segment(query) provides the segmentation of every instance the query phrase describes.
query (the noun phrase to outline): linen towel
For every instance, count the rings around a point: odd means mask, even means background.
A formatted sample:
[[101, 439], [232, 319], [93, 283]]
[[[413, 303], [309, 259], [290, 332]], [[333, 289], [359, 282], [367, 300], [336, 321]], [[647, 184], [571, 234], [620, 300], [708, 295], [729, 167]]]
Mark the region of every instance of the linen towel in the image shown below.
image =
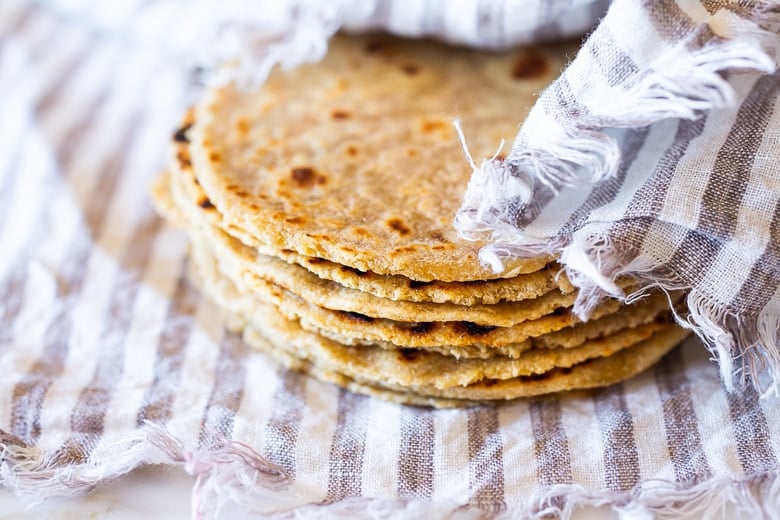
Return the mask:
[[[193, 493], [193, 514], [214, 517], [225, 502], [268, 515], [398, 517], [424, 516], [517, 517], [567, 516], [582, 504], [610, 504], [627, 516], [682, 516], [691, 512], [714, 512], [730, 501], [750, 519], [777, 510], [780, 401], [771, 394], [761, 400], [753, 387], [729, 394], [703, 347], [694, 339], [669, 354], [657, 367], [632, 380], [605, 389], [527, 400], [495, 407], [437, 411], [396, 405], [352, 394], [280, 368], [223, 329], [214, 308], [188, 282], [185, 237], [163, 225], [150, 207], [147, 185], [166, 161], [167, 141], [192, 90], [191, 79], [178, 65], [176, 43], [192, 36], [182, 13], [140, 3], [58, 2], [53, 6], [6, 0], [0, 20], [0, 278], [0, 481], [20, 494], [34, 499], [86, 492], [96, 483], [119, 476], [142, 464], [180, 464], [199, 478]], [[684, 122], [672, 121], [645, 130], [673, 137]], [[779, 139], [767, 124], [762, 143]], [[761, 148], [762, 160], [771, 163], [773, 148]], [[426, 33], [460, 40], [440, 28]], [[761, 118], [776, 118], [774, 108], [760, 112]], [[106, 4], [127, 6], [121, 15]], [[117, 23], [134, 12], [136, 22]]]
[[780, 378], [779, 332], [780, 328], [780, 205], [780, 75], [776, 71], [780, 54], [780, 4], [773, 1], [651, 1], [617, 0], [570, 65], [536, 102], [504, 161], [488, 161], [476, 168], [456, 227], [468, 237], [490, 232], [495, 243], [481, 252], [481, 259], [500, 271], [503, 259], [542, 252], [558, 254], [574, 284], [581, 289], [574, 311], [584, 317], [604, 296], [626, 297], [614, 280], [628, 274], [650, 286], [688, 290], [686, 323], [703, 339], [720, 364], [722, 377], [728, 388], [753, 384], [763, 392], [778, 393]]

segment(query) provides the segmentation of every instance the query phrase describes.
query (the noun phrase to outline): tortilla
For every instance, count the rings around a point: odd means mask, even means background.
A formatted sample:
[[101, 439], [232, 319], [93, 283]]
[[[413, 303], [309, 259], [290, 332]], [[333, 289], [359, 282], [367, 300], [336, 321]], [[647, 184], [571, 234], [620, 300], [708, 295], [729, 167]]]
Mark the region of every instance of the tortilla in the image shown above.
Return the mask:
[[511, 140], [535, 94], [551, 82], [565, 61], [566, 45], [539, 51], [538, 59], [543, 62], [534, 78], [517, 74], [519, 63], [529, 58], [524, 50], [495, 54], [377, 36], [334, 38], [322, 62], [272, 74], [260, 90], [246, 91], [232, 84], [208, 91], [196, 106], [195, 123], [189, 132], [192, 167], [208, 198], [228, 224], [264, 244], [382, 275], [401, 275], [417, 281], [470, 281], [515, 276], [528, 261], [513, 261], [503, 273], [494, 273], [479, 263], [477, 253], [486, 242], [469, 242], [457, 237], [452, 225], [471, 173], [452, 125], [453, 118], [461, 116], [471, 151], [476, 160], [493, 155], [502, 139]]
[[[540, 272], [552, 259], [545, 256], [525, 261], [523, 270], [511, 278], [466, 282], [444, 282], [436, 280], [423, 283], [400, 275], [381, 275], [368, 271], [362, 271], [317, 257], [307, 257], [288, 250], [278, 250], [248, 238], [243, 231], [225, 224], [224, 220], [210, 201], [193, 174], [189, 154], [188, 143], [181, 138], [174, 142], [175, 158], [171, 166], [172, 174], [168, 174], [170, 185], [168, 194], [156, 193], [156, 197], [165, 197], [175, 201], [190, 218], [200, 226], [211, 226], [242, 245], [244, 259], [249, 262], [257, 255], [273, 256], [305, 268], [320, 278], [336, 282], [342, 286], [391, 300], [452, 303], [463, 305], [490, 304], [502, 301], [515, 301], [526, 298], [530, 288], [534, 289], [543, 284], [550, 288], [552, 281], [564, 292], [571, 292], [573, 288], [557, 264], [553, 264], [544, 272]], [[186, 130], [195, 122], [189, 115], [176, 135], [186, 135]], [[236, 243], [232, 248], [239, 249]], [[245, 243], [253, 243], [251, 247]]]

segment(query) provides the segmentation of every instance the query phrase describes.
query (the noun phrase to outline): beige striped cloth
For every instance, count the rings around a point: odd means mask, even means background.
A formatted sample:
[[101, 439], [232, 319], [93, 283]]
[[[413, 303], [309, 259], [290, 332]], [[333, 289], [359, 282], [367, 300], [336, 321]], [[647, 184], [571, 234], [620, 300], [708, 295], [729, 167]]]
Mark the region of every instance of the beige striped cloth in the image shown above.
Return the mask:
[[[564, 516], [584, 504], [610, 504], [628, 519], [713, 512], [732, 502], [745, 519], [779, 514], [780, 482], [777, 477], [780, 448], [780, 400], [758, 398], [756, 392], [726, 393], [704, 348], [692, 340], [672, 352], [654, 369], [627, 382], [604, 389], [521, 401], [503, 406], [441, 411], [402, 406], [355, 395], [278, 367], [222, 328], [215, 306], [200, 297], [187, 278], [185, 237], [165, 226], [150, 207], [147, 185], [166, 161], [166, 143], [192, 89], [187, 75], [168, 58], [177, 54], [135, 42], [129, 32], [111, 31], [111, 24], [83, 24], [83, 19], [22, 0], [4, 0], [0, 6], [0, 389], [0, 483], [31, 499], [86, 493], [94, 485], [145, 464], [177, 464], [199, 478], [193, 493], [193, 514], [216, 517], [227, 503], [247, 512], [299, 517], [448, 518]], [[97, 20], [130, 17], [132, 8], [117, 14], [115, 2], [92, 2], [88, 10]], [[157, 22], [172, 40], [185, 37], [189, 27], [174, 16]]]

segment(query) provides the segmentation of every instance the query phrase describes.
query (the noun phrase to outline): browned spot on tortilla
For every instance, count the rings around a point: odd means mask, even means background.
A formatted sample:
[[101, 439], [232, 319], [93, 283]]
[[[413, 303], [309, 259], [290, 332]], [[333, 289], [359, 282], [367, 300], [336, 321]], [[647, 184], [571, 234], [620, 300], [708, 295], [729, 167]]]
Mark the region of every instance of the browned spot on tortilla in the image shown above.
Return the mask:
[[450, 244], [439, 244], [431, 247], [432, 250], [436, 250], [438, 251], [450, 249], [454, 247]]
[[222, 158], [221, 159], [221, 155], [217, 152], [212, 152], [209, 154], [209, 158], [211, 162], [220, 162]]
[[311, 257], [307, 259], [307, 263], [313, 265], [321, 264], [327, 261], [323, 259], [316, 257]]
[[211, 209], [215, 207], [208, 197], [204, 196], [202, 196], [197, 202], [198, 206], [204, 209]]
[[258, 205], [253, 203], [249, 205], [250, 209], [252, 209], [254, 211], [258, 211], [260, 209]]
[[427, 333], [431, 331], [435, 328], [436, 324], [433, 322], [419, 322], [410, 327], [409, 329], [412, 333], [419, 334], [423, 334]]
[[540, 77], [547, 72], [549, 65], [545, 57], [538, 51], [532, 48], [528, 48], [517, 58], [512, 67], [511, 74], [514, 79], [528, 79]]
[[408, 75], [417, 75], [419, 72], [419, 67], [413, 64], [405, 64], [401, 67], [403, 71], [403, 72]]
[[326, 184], [328, 179], [326, 178], [328, 177], [323, 174], [319, 174], [321, 175], [317, 176], [317, 183], [318, 185], [322, 185]]
[[386, 220], [386, 224], [392, 229], [401, 235], [406, 235], [412, 232], [411, 230], [400, 218], [394, 217]]
[[352, 145], [351, 145], [346, 148], [346, 152], [349, 156], [353, 157], [357, 156], [358, 152], [358, 148]]
[[339, 249], [347, 253], [355, 253], [356, 251], [355, 249], [348, 246], [342, 245], [341, 246], [340, 244]]
[[430, 284], [432, 282], [427, 282], [415, 280], [409, 280], [408, 285], [409, 288], [414, 289], [422, 287]]
[[292, 224], [301, 224], [306, 222], [306, 217], [296, 216], [294, 217], [289, 217], [285, 218], [285, 222]]
[[191, 162], [189, 156], [185, 152], [180, 151], [176, 153], [176, 158], [179, 165], [181, 169], [185, 170], [191, 168]]
[[422, 124], [422, 131], [425, 133], [430, 133], [434, 131], [444, 129], [447, 125], [443, 121], [439, 120], [425, 120]]
[[399, 357], [404, 361], [410, 362], [414, 362], [421, 356], [422, 352], [418, 349], [403, 348], [398, 350]]
[[440, 231], [434, 231], [429, 234], [430, 238], [434, 240], [440, 241], [444, 241], [446, 240], [442, 232]]
[[281, 249], [280, 253], [281, 252], [283, 254], [292, 254], [296, 252], [290, 249]]
[[372, 236], [371, 232], [365, 228], [360, 226], [359, 226], [352, 229], [351, 232], [352, 233], [359, 236], [370, 237]]
[[481, 336], [486, 334], [496, 328], [495, 326], [491, 326], [481, 325], [471, 322], [467, 321], [459, 321], [454, 324], [455, 329], [460, 333], [465, 334], [473, 336]]
[[338, 120], [342, 120], [350, 118], [351, 114], [348, 111], [340, 109], [336, 109], [331, 112], [331, 117], [334, 119]]
[[418, 154], [417, 153], [416, 149], [412, 148], [409, 148], [407, 151], [407, 155], [410, 157], [414, 157]]
[[249, 132], [250, 126], [248, 120], [242, 117], [236, 120], [236, 129], [239, 135], [244, 136]]
[[298, 185], [302, 187], [309, 186], [315, 181], [316, 174], [314, 169], [310, 167], [296, 167], [291, 170], [291, 177]]
[[356, 312], [348, 311], [338, 311], [347, 317], [353, 320], [368, 323], [373, 322], [374, 318]]

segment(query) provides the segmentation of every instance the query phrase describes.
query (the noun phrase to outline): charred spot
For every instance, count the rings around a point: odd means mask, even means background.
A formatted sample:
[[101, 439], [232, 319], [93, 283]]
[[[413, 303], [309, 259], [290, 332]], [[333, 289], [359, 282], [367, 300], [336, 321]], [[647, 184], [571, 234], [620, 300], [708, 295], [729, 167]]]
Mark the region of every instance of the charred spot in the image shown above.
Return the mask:
[[298, 185], [302, 187], [309, 186], [314, 183], [316, 176], [315, 170], [310, 167], [298, 167], [291, 170], [291, 177]]
[[367, 273], [358, 269], [349, 266], [343, 265], [339, 267], [342, 272], [348, 272], [353, 274], [359, 277], [364, 277]]
[[189, 143], [190, 140], [187, 134], [192, 127], [192, 123], [188, 123], [179, 128], [173, 135], [172, 137], [175, 142], [185, 143]]
[[435, 322], [419, 322], [412, 326], [408, 329], [413, 333], [418, 334], [424, 334], [429, 332], [435, 328]]
[[542, 381], [548, 379], [552, 376], [554, 371], [547, 372], [536, 374], [532, 374], [524, 376], [523, 375], [521, 379], [525, 381]]
[[460, 321], [455, 323], [455, 327], [458, 332], [467, 334], [473, 336], [479, 336], [484, 335], [497, 328], [494, 326], [481, 325], [468, 321]]
[[511, 74], [513, 79], [527, 79], [540, 77], [546, 73], [549, 67], [549, 64], [543, 55], [534, 49], [526, 49], [515, 61], [512, 67]]
[[413, 64], [404, 64], [401, 68], [404, 73], [411, 76], [416, 75], [419, 73], [419, 67]]
[[351, 115], [348, 111], [339, 109], [332, 111], [331, 116], [334, 119], [338, 120], [342, 120], [347, 119], [351, 117]]
[[307, 263], [311, 265], [316, 265], [324, 263], [325, 261], [324, 259], [316, 257], [312, 257], [307, 259]]
[[390, 228], [397, 232], [401, 235], [406, 235], [412, 232], [401, 219], [393, 217], [395, 218], [387, 219], [386, 223]]
[[422, 353], [419, 349], [412, 349], [404, 348], [398, 350], [399, 357], [405, 361], [412, 362], [418, 360]]
[[384, 44], [380, 41], [371, 41], [366, 44], [365, 49], [366, 53], [374, 53], [378, 52], [384, 48]]
[[215, 207], [208, 197], [204, 196], [202, 196], [197, 202], [198, 206], [204, 209], [210, 209]]
[[303, 217], [297, 216], [295, 217], [291, 217], [285, 218], [285, 222], [292, 224], [301, 224], [306, 222], [306, 219]]
[[409, 280], [408, 287], [412, 289], [415, 289], [423, 287], [430, 284], [432, 282], [427, 282], [415, 280]]
[[366, 323], [370, 323], [374, 321], [374, 318], [365, 315], [360, 313], [349, 311], [339, 311], [347, 317], [353, 320]]
[[222, 158], [221, 159], [221, 155], [217, 152], [212, 152], [209, 154], [209, 158], [211, 162], [220, 162]]

